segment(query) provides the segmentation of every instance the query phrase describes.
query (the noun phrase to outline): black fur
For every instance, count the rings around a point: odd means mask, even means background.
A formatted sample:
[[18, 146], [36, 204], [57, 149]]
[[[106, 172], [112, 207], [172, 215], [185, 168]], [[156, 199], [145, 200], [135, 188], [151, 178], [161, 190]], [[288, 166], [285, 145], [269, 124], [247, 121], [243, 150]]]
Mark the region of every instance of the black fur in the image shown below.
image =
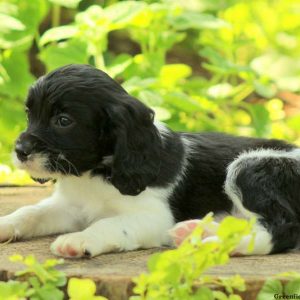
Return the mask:
[[[124, 195], [137, 195], [147, 187], [172, 188], [168, 201], [176, 222], [194, 218], [199, 218], [210, 212], [232, 211], [232, 202], [224, 192], [227, 166], [242, 152], [257, 149], [273, 149], [290, 151], [296, 147], [282, 141], [239, 137], [216, 133], [177, 133], [167, 129], [159, 131], [153, 122], [153, 111], [131, 96], [118, 84], [102, 71], [86, 65], [69, 65], [56, 70], [41, 78], [30, 89], [27, 102], [29, 122], [27, 130], [21, 134], [16, 147], [21, 147], [26, 152], [47, 152], [50, 156], [47, 167], [49, 171], [79, 176], [86, 171], [92, 171], [93, 176], [100, 176], [115, 186]], [[291, 159], [271, 159], [253, 160], [246, 169], [241, 169], [236, 182], [243, 195], [243, 204], [247, 209], [260, 215], [261, 221], [273, 235], [274, 247], [273, 252], [279, 252], [296, 246], [299, 236], [300, 189], [298, 183], [300, 179], [300, 166], [298, 161]], [[65, 113], [73, 120], [72, 125], [61, 129], [57, 124], [58, 118]], [[104, 157], [113, 157], [111, 163], [104, 163]], [[19, 151], [20, 158], [23, 153]]]
[[193, 149], [193, 154], [189, 159], [186, 175], [181, 184], [177, 186], [170, 200], [172, 209], [174, 208], [173, 214], [175, 215], [176, 221], [182, 221], [191, 218], [202, 217], [210, 211], [215, 212], [219, 212], [223, 211], [230, 212], [232, 206], [232, 202], [224, 192], [224, 184], [226, 176], [226, 170], [228, 166], [240, 153], [251, 150], [264, 148], [269, 149], [281, 149], [290, 150], [294, 147], [281, 141], [238, 137], [217, 133], [202, 133], [190, 134], [182, 133], [181, 135], [192, 141]]
[[237, 185], [240, 189], [243, 195], [243, 205], [249, 210], [256, 213], [261, 216], [260, 222], [265, 226], [272, 235], [274, 244], [273, 253], [281, 252], [296, 247], [298, 243], [300, 235], [300, 177], [300, 161], [292, 158], [269, 158], [257, 159], [247, 162], [248, 167], [241, 169], [237, 177]]

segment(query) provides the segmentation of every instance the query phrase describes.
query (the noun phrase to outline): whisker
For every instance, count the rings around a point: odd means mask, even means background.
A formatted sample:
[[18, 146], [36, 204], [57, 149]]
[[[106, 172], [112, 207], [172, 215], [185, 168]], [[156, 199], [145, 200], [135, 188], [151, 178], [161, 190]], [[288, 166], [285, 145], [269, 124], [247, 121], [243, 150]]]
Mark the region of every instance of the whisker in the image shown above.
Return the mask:
[[55, 162], [58, 167], [57, 169], [60, 170], [58, 169], [62, 169], [63, 173], [66, 175], [70, 174], [71, 173], [67, 172], [63, 165], [58, 162], [58, 160], [55, 160]]
[[63, 166], [64, 165], [61, 165], [58, 161], [58, 159], [53, 160], [54, 164], [55, 162], [55, 168], [54, 165], [49, 161], [50, 162], [50, 166], [53, 168], [54, 167], [55, 172], [63, 172], [63, 174], [67, 175], [68, 173]]
[[[54, 160], [47, 159], [47, 162], [50, 167], [51, 168], [55, 171], [53, 172], [61, 172], [66, 175], [70, 174], [70, 168], [68, 172], [60, 162], [59, 164], [59, 154], [57, 158], [58, 159], [52, 159]], [[42, 151], [38, 154], [48, 156], [49, 154], [49, 150], [51, 150], [52, 154], [56, 153], [49, 148], [47, 148], [46, 151]]]
[[[73, 163], [71, 163], [61, 152], [60, 159], [66, 161], [68, 164], [70, 168], [73, 168], [76, 173], [76, 174], [79, 178], [80, 175], [77, 169]], [[71, 173], [71, 169], [70, 170]]]
[[58, 172], [59, 171], [58, 166], [56, 162], [57, 161], [53, 161], [55, 162], [55, 167], [54, 164], [50, 161], [49, 161], [51, 169], [52, 167], [54, 171], [54, 172]]

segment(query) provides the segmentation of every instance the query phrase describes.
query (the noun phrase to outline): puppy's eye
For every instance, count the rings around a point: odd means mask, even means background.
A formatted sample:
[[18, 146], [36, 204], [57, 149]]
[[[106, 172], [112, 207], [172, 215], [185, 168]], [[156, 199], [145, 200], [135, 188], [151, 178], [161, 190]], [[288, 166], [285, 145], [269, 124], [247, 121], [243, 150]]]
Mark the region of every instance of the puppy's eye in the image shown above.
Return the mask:
[[60, 127], [66, 127], [70, 126], [73, 122], [71, 119], [65, 116], [62, 116], [58, 118], [57, 121], [57, 125]]

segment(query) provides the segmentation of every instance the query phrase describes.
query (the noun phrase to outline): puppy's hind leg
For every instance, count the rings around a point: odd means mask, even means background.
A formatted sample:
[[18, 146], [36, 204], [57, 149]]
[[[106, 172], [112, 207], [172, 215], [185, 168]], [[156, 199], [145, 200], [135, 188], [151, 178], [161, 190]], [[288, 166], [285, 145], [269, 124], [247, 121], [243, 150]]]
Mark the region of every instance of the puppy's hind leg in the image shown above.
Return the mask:
[[259, 255], [282, 252], [296, 247], [299, 239], [300, 228], [297, 211], [299, 210], [300, 196], [300, 190], [299, 186], [300, 178], [300, 168], [299, 151], [295, 150], [289, 152], [273, 150], [258, 150], [243, 154], [229, 165], [225, 188], [226, 192], [233, 202], [235, 211], [243, 215], [247, 218], [256, 217], [257, 221], [255, 228], [254, 250], [251, 254], [246, 250], [251, 237], [244, 237], [234, 252], [244, 255]]
[[[198, 219], [192, 219], [185, 221], [179, 222], [172, 228], [168, 231], [168, 232], [172, 239], [175, 246], [180, 246], [181, 243], [192, 233], [199, 223], [201, 221]], [[219, 225], [217, 222], [211, 222], [213, 223], [208, 225], [210, 226], [205, 226], [202, 235], [202, 239], [204, 239], [210, 236], [215, 236]]]
[[[300, 224], [299, 220], [300, 208], [300, 151], [296, 150], [290, 151], [263, 150], [259, 151], [254, 151], [243, 154], [229, 165], [227, 176], [225, 183], [225, 191], [234, 204], [234, 208], [231, 215], [248, 219], [254, 217], [258, 220], [254, 228], [255, 235], [254, 240], [254, 248], [252, 252], [248, 252], [248, 246], [252, 239], [252, 235], [244, 237], [231, 255], [261, 255], [282, 252], [299, 246], [300, 236]], [[179, 223], [170, 231], [173, 238], [175, 245], [179, 245], [194, 229], [198, 221], [196, 219]], [[206, 237], [204, 236], [203, 242], [208, 242], [216, 240], [218, 238], [215, 232], [208, 231]]]

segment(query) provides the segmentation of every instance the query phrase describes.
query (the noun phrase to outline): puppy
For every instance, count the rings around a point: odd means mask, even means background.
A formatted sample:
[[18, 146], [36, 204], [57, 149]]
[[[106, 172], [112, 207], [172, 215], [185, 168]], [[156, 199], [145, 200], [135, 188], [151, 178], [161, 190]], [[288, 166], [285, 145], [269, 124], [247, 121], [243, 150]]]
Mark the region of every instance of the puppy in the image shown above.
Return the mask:
[[[123, 251], [169, 245], [173, 242], [168, 233], [175, 223], [180, 222], [172, 231], [177, 245], [195, 226], [196, 221], [186, 221], [201, 218], [209, 212], [214, 212], [217, 218], [229, 214], [246, 218], [254, 216], [258, 219], [253, 254], [264, 254], [280, 252], [297, 247], [299, 236], [300, 196], [300, 149], [283, 141], [238, 137], [217, 133], [184, 133], [174, 132], [162, 124], [154, 123], [154, 114], [152, 110], [131, 96], [117, 83], [102, 71], [87, 65], [69, 65], [58, 69], [41, 78], [30, 88], [26, 102], [26, 110], [28, 118], [28, 127], [17, 139], [15, 149], [15, 161], [17, 166], [28, 171], [35, 180], [42, 182], [52, 179], [56, 180], [54, 195], [37, 204], [23, 207], [11, 214], [0, 218], [0, 241], [28, 238], [53, 234], [62, 234], [51, 244], [51, 250], [56, 256], [71, 257], [93, 256], [113, 251]], [[235, 251], [247, 255], [247, 243], [251, 237], [246, 237]], [[207, 233], [205, 239], [215, 239], [215, 231]]]

